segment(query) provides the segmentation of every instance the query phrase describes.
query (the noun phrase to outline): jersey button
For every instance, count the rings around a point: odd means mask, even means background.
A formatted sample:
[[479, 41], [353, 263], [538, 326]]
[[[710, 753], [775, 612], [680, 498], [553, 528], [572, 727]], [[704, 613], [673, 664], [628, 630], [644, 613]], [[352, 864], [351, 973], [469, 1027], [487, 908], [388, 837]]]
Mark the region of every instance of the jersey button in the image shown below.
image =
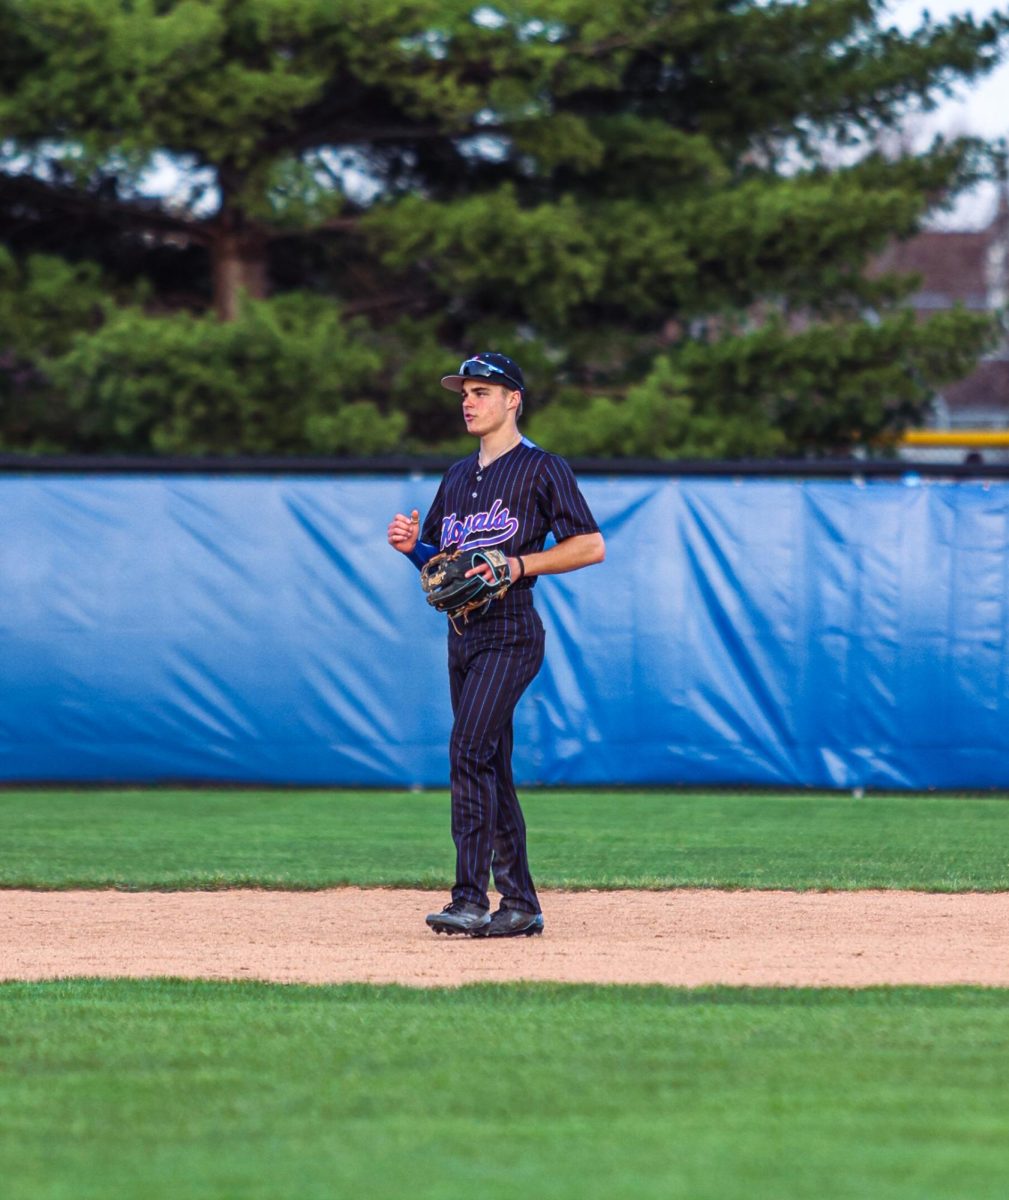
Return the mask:
[[475, 490], [472, 494], [472, 498], [477, 498], [478, 494]]

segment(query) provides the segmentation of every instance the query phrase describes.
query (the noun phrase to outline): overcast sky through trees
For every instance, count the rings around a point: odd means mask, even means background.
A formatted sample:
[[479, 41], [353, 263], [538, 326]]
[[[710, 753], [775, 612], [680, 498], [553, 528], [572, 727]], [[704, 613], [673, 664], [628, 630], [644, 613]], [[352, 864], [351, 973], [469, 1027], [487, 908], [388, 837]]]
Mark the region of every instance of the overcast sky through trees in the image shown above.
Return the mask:
[[[1009, 58], [975, 87], [962, 87], [934, 113], [919, 118], [922, 140], [929, 138], [936, 132], [976, 134], [988, 138], [1009, 138]], [[894, 22], [905, 32], [919, 25], [926, 10], [939, 22], [957, 14], [970, 13], [980, 20], [1005, 7], [1005, 0], [1001, 4], [990, 0], [932, 0], [928, 4], [918, 0], [898, 0], [892, 7]], [[945, 228], [963, 228], [984, 225], [992, 218], [996, 201], [996, 192], [993, 186], [983, 186], [968, 196], [964, 196], [951, 213], [943, 214], [937, 223]]]

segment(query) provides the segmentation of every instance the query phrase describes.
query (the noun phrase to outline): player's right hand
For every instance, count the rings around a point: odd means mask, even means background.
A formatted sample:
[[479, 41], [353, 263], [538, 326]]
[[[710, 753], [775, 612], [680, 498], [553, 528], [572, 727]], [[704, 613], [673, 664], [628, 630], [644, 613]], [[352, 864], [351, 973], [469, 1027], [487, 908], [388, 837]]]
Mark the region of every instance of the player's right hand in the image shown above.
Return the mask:
[[419, 510], [413, 509], [409, 518], [398, 512], [388, 526], [387, 539], [390, 545], [395, 549], [405, 554], [412, 552], [417, 543], [419, 535]]

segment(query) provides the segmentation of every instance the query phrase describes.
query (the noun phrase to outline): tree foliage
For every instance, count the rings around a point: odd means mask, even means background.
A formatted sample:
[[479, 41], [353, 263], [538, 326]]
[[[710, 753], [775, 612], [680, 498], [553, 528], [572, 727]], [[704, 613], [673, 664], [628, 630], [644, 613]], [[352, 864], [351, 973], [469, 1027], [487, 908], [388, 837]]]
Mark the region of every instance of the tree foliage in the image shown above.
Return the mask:
[[[447, 362], [491, 344], [519, 358], [533, 383], [528, 409], [543, 440], [568, 453], [702, 455], [833, 452], [892, 435], [924, 414], [934, 387], [967, 372], [991, 334], [990, 321], [954, 312], [917, 326], [903, 310], [914, 281], [874, 276], [866, 267], [889, 240], [914, 234], [929, 212], [992, 169], [987, 147], [963, 138], [890, 159], [875, 150], [881, 134], [998, 60], [1009, 19], [929, 21], [907, 36], [892, 27], [882, 0], [513, 0], [480, 6], [455, 0], [0, 0], [0, 210], [9, 258], [0, 263], [0, 436], [7, 445], [101, 449], [363, 453], [446, 444], [458, 436], [457, 415], [436, 384]], [[41, 253], [48, 279], [67, 271], [67, 296], [52, 308], [51, 327], [27, 333], [39, 297]], [[37, 411], [28, 400], [42, 388], [51, 402]]]
[[247, 302], [234, 322], [222, 323], [211, 315], [173, 314], [152, 319], [134, 308], [115, 311], [97, 333], [77, 335], [69, 351], [50, 363], [50, 375], [59, 394], [67, 398], [65, 419], [73, 419], [81, 449], [125, 452], [141, 450], [178, 454], [277, 453], [373, 455], [402, 439], [407, 419], [398, 412], [383, 414], [372, 397], [382, 368], [379, 357], [333, 304], [314, 297], [294, 294], [273, 300]]

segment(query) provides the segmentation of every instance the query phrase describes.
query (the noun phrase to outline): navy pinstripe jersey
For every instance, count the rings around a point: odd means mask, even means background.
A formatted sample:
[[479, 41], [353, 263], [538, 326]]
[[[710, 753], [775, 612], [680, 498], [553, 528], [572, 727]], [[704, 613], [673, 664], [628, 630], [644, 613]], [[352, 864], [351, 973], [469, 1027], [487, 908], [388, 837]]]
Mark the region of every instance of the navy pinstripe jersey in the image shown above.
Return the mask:
[[[440, 549], [498, 547], [509, 557], [542, 551], [549, 532], [558, 542], [572, 536], [598, 532], [598, 526], [566, 461], [523, 438], [522, 442], [484, 468], [480, 468], [478, 451], [454, 464], [447, 470], [422, 527], [421, 540]], [[536, 577], [521, 580], [515, 587], [533, 587]]]

